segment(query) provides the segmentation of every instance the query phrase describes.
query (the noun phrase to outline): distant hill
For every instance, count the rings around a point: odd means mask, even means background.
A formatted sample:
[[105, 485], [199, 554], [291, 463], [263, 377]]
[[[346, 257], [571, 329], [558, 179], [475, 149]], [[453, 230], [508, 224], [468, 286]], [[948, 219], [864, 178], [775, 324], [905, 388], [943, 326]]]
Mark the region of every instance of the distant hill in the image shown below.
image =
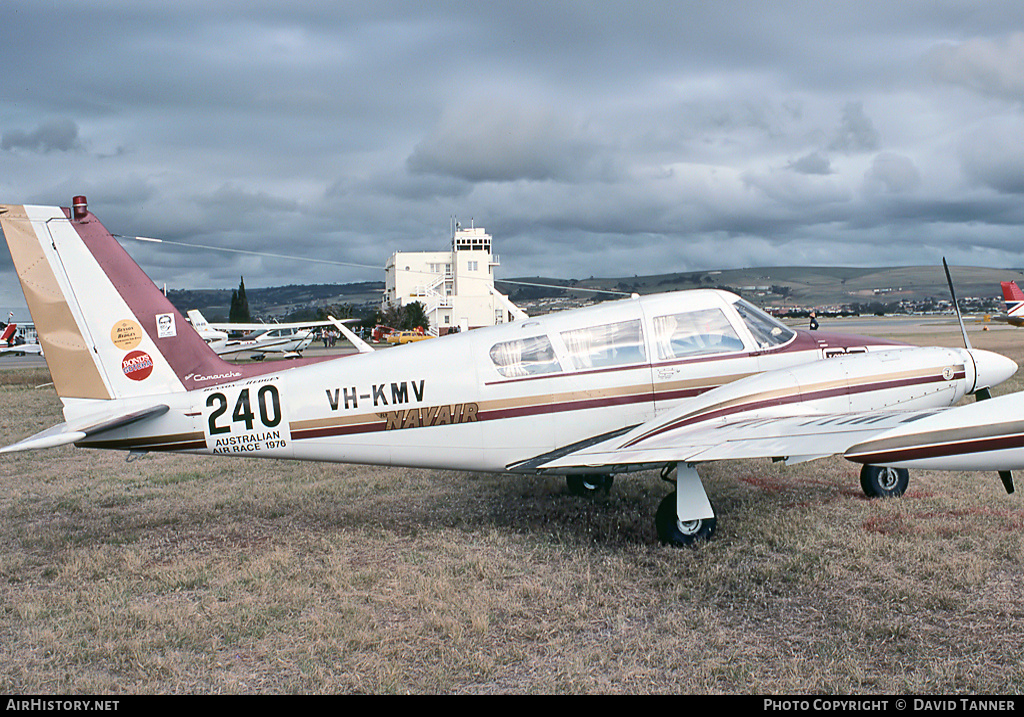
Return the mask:
[[[588, 296], [579, 290], [587, 288], [642, 294], [698, 288], [727, 288], [753, 300], [762, 306], [783, 307], [787, 306], [812, 307], [856, 303], [941, 300], [950, 298], [942, 266], [917, 266], [886, 268], [821, 267], [765, 267], [729, 270], [672, 273], [663, 275], [565, 280], [536, 277], [511, 280], [507, 283], [496, 280], [499, 290], [507, 292], [513, 302], [521, 303], [547, 296], [566, 296], [570, 292], [541, 288], [535, 285], [550, 284], [573, 287], [575, 296]], [[958, 298], [1001, 298], [1000, 281], [1024, 279], [1024, 270], [954, 266], [949, 268], [954, 280]], [[595, 293], [589, 298], [604, 298]]]
[[[728, 288], [765, 307], [823, 307], [848, 304], [892, 303], [907, 301], [948, 300], [948, 290], [941, 265], [885, 268], [823, 267], [767, 267], [675, 273], [645, 276], [574, 279], [557, 279], [549, 277], [523, 277], [496, 281], [497, 287], [515, 303], [523, 306], [550, 298], [563, 298], [569, 304], [582, 300], [603, 300], [616, 297], [597, 290], [644, 294], [700, 288]], [[378, 306], [384, 286], [382, 281], [345, 284], [298, 285], [246, 290], [252, 316], [270, 319], [283, 317], [329, 305], [348, 304], [364, 313]], [[952, 266], [951, 271], [959, 298], [997, 299], [1001, 297], [999, 283], [1008, 280], [1024, 281], [1024, 270]], [[232, 289], [168, 290], [168, 298], [182, 312], [197, 308], [210, 320], [227, 320]]]
[[[345, 284], [298, 285], [263, 288], [246, 288], [246, 294], [253, 319], [277, 319], [329, 305], [346, 304], [358, 307], [378, 306], [385, 285], [382, 281]], [[167, 298], [183, 314], [192, 309], [199, 309], [209, 321], [227, 321], [232, 293], [235, 289], [199, 289], [167, 290]]]

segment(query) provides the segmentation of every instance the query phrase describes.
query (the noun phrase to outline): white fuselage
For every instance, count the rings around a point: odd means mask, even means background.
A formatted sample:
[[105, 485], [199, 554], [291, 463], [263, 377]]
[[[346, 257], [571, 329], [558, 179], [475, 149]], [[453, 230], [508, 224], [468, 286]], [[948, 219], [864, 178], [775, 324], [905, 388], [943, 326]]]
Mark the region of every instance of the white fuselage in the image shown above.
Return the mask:
[[[501, 472], [512, 464], [594, 437], [643, 423], [711, 389], [757, 373], [815, 362], [833, 355], [897, 347], [887, 342], [796, 332], [741, 315], [729, 295], [711, 290], [640, 297], [396, 347], [223, 384], [224, 376], [208, 377], [217, 386], [158, 397], [172, 409], [161, 417], [79, 445], [142, 450], [185, 450], [202, 453]], [[142, 396], [125, 405], [153, 403]], [[69, 411], [82, 413], [87, 408], [70, 403]]]
[[308, 347], [313, 341], [312, 331], [308, 329], [278, 328], [269, 327], [258, 331], [253, 331], [240, 338], [234, 339], [229, 338], [213, 340], [208, 342], [210, 346], [218, 355], [227, 356], [242, 353], [260, 354], [265, 353], [298, 353]]

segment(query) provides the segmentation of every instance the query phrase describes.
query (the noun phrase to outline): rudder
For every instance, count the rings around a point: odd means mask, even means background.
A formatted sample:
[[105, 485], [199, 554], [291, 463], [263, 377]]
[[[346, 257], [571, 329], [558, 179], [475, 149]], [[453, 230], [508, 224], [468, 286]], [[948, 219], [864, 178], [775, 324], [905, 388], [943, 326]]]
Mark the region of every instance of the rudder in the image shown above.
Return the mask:
[[25, 205], [0, 205], [0, 221], [58, 394], [63, 398], [112, 399], [177, 392], [241, 376], [231, 365], [218, 358], [98, 220], [86, 209], [85, 198], [76, 196], [73, 209]]

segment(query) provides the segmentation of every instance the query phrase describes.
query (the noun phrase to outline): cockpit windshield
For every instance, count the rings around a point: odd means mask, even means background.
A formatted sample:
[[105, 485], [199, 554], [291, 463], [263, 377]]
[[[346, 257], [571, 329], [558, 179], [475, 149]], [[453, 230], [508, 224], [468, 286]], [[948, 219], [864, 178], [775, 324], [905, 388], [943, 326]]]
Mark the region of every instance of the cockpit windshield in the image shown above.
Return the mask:
[[751, 333], [755, 341], [760, 349], [768, 349], [777, 347], [787, 343], [794, 338], [795, 332], [791, 329], [743, 299], [739, 299], [734, 305], [737, 311]]

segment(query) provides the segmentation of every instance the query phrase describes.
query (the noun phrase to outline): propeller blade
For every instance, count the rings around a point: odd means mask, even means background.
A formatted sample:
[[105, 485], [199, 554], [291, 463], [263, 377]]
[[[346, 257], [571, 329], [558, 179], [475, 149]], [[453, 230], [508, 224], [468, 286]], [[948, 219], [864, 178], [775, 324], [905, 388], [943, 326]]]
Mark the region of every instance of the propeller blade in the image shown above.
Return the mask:
[[953, 305], [961, 330], [966, 349], [971, 349], [972, 347], [969, 340], [957, 301], [953, 284], [947, 262], [943, 257], [943, 265]]
[[1014, 485], [1011, 471], [999, 471], [999, 476], [1003, 484], [1005, 489], [1008, 494], [1012, 494], [1014, 491]]
[[[966, 330], [955, 294], [955, 291], [946, 259], [943, 257], [943, 265], [953, 305], [960, 327], [965, 346], [968, 350], [972, 349]], [[999, 471], [998, 474], [1007, 493], [1012, 494], [1015, 489], [1011, 471]], [[989, 387], [983, 387], [976, 390], [974, 393], [976, 401], [986, 400], [991, 398], [991, 392]]]

